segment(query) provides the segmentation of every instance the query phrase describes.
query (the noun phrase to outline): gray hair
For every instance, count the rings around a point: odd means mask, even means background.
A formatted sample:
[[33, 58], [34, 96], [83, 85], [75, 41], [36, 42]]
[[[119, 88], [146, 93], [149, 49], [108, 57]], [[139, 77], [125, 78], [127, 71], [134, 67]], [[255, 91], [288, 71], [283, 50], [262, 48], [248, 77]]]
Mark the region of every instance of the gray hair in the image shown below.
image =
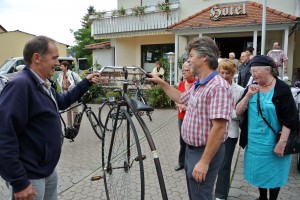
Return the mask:
[[[266, 70], [270, 71], [270, 74], [275, 77], [276, 77], [277, 69], [270, 66], [260, 66], [257, 68]], [[250, 71], [251, 73], [251, 68]]]
[[189, 42], [186, 48], [186, 50], [189, 54], [191, 50], [194, 49], [197, 53], [198, 58], [203, 57], [207, 57], [209, 67], [212, 69], [217, 69], [218, 65], [219, 50], [217, 46], [214, 41], [210, 37], [204, 36], [205, 37], [195, 38]]
[[182, 65], [182, 69], [183, 69], [183, 66], [187, 66], [190, 70], [191, 68], [191, 67], [188, 62], [184, 62]]
[[49, 47], [49, 43], [56, 43], [56, 41], [52, 39], [45, 36], [37, 36], [33, 38], [26, 43], [24, 48], [23, 51], [23, 55], [25, 63], [29, 65], [32, 63], [32, 57], [34, 53], [38, 53], [42, 56], [44, 56], [48, 53]]
[[233, 57], [235, 57], [235, 53], [234, 52], [230, 52], [229, 54], [229, 58], [232, 54]]

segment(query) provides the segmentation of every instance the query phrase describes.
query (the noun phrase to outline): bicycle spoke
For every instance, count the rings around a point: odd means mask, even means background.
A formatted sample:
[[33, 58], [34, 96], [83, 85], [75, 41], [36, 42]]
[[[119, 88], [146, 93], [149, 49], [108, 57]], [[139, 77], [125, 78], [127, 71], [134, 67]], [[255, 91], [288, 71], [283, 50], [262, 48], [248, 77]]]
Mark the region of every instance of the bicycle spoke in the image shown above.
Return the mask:
[[125, 117], [131, 121], [125, 121], [116, 129], [111, 155], [111, 159], [109, 163], [106, 163], [108, 155], [109, 148], [109, 144], [113, 135], [112, 136], [112, 132], [105, 132], [105, 142], [103, 142], [103, 160], [102, 160], [105, 167], [104, 174], [104, 179], [107, 196], [108, 199], [141, 199], [141, 196], [144, 196], [144, 182], [143, 161], [138, 159], [134, 160], [141, 157], [140, 146], [134, 126], [127, 112]]

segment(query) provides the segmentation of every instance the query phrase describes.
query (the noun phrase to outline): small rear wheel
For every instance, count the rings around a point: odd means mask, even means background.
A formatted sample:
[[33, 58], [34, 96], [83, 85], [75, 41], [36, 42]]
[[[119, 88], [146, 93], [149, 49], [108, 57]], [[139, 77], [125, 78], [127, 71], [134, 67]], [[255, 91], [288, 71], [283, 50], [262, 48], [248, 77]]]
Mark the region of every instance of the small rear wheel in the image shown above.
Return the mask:
[[89, 110], [87, 114], [89, 120], [94, 132], [95, 132], [96, 136], [101, 140], [103, 139], [103, 131], [102, 127], [101, 127], [99, 122], [95, 114], [93, 114], [95, 113]]
[[[110, 102], [105, 102], [100, 106], [99, 111], [98, 117], [100, 126], [104, 129], [105, 129], [105, 123], [107, 118], [108, 118], [108, 122], [106, 127], [106, 131], [112, 131], [112, 129], [114, 122], [116, 118], [117, 106], [117, 104], [113, 104]], [[122, 122], [122, 118], [121, 114], [118, 118], [118, 122], [117, 126], [118, 128], [121, 124]]]
[[130, 116], [127, 111], [123, 110], [118, 114], [125, 116], [126, 120], [117, 128], [111, 132], [104, 131], [104, 140], [102, 140], [102, 159], [103, 175], [107, 199], [111, 200], [120, 199], [130, 199], [128, 200], [137, 199], [144, 199], [145, 195], [144, 170], [140, 144], [136, 130]]

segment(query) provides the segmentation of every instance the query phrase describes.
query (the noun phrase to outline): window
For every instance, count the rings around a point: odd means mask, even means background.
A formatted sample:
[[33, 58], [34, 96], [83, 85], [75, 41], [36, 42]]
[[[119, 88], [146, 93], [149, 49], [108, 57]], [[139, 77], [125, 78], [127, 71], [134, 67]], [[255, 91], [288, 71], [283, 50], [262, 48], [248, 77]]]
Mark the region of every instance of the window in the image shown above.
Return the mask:
[[166, 56], [165, 54], [169, 52], [174, 52], [175, 46], [174, 44], [157, 44], [153, 45], [142, 45], [141, 48], [142, 57], [141, 59], [142, 67], [145, 71], [149, 72], [153, 71], [152, 70], [155, 66], [155, 62]]

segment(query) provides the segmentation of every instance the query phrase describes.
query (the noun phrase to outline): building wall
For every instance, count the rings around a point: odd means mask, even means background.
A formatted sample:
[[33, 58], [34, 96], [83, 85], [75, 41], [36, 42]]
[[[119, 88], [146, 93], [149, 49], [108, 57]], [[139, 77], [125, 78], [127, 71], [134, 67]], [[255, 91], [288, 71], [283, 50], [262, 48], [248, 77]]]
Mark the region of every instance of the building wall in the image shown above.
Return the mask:
[[[294, 49], [294, 54], [295, 56], [293, 58], [293, 69], [294, 67], [293, 79], [294, 81], [299, 80], [300, 80], [300, 55], [299, 57], [300, 53], [300, 29], [298, 29], [294, 34], [294, 39], [293, 43], [295, 48]], [[291, 77], [290, 75], [289, 77]]]
[[121, 66], [123, 65], [130, 66], [132, 65], [141, 66], [141, 45], [152, 44], [173, 43], [175, 43], [174, 35], [168, 35], [147, 36], [133, 37], [115, 39], [115, 42], [113, 42], [115, 45], [115, 59], [116, 65]]
[[129, 0], [131, 1], [125, 0], [127, 1], [122, 0], [118, 0], [118, 8], [124, 7], [125, 8], [131, 8], [136, 6], [140, 6], [141, 4], [141, 0]]
[[106, 66], [113, 66], [114, 64], [114, 60], [113, 55], [114, 48], [109, 48], [111, 49], [99, 49], [93, 50], [93, 60], [94, 66], [97, 62], [97, 64], [101, 65], [101, 67]]
[[[8, 32], [0, 33], [0, 65], [5, 61], [10, 58], [13, 57], [22, 57], [23, 55], [23, 49], [27, 41], [28, 41], [34, 37], [34, 35], [18, 31], [10, 31], [12, 32]], [[66, 45], [61, 43], [57, 43], [57, 44], [59, 51], [60, 56], [66, 56]]]
[[1, 45], [0, 52], [0, 64], [1, 64], [6, 60], [12, 57], [22, 57], [23, 55], [23, 49], [26, 42], [32, 38], [33, 38], [33, 35], [20, 32], [8, 32], [4, 33], [1, 33], [0, 36], [0, 47]]

